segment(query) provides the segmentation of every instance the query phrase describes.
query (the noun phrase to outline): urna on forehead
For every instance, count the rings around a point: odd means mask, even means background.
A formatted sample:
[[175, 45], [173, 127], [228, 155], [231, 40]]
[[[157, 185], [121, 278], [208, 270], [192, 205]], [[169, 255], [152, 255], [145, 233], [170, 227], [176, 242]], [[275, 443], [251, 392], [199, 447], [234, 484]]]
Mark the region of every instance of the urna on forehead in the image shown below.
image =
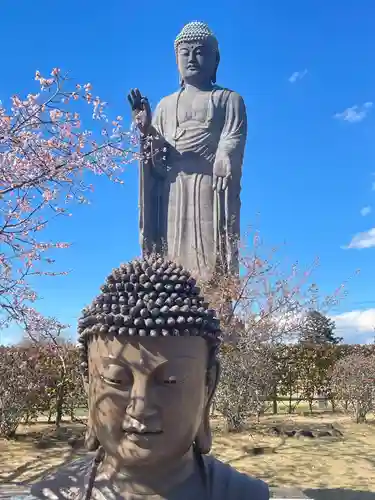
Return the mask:
[[210, 44], [216, 50], [218, 50], [218, 43], [217, 39], [207, 24], [199, 21], [195, 21], [185, 25], [181, 31], [177, 36], [174, 43], [175, 51], [177, 51], [179, 45], [183, 43], [194, 43], [198, 42]]
[[95, 335], [135, 337], [149, 337], [160, 338], [172, 336], [198, 336], [204, 338], [214, 347], [219, 347], [221, 336], [220, 325], [215, 313], [205, 301], [195, 280], [187, 270], [171, 261], [155, 256], [150, 256], [127, 263], [112, 271], [101, 288], [102, 293], [95, 298], [90, 306], [84, 309], [78, 323], [79, 345], [81, 360], [81, 370], [84, 376], [88, 377], [87, 342]]

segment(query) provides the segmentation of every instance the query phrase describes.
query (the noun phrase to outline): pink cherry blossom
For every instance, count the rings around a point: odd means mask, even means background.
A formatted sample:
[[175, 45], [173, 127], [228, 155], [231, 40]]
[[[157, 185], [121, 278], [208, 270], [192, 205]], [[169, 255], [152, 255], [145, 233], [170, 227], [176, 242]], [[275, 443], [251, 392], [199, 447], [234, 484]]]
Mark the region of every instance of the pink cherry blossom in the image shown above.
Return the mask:
[[[27, 279], [33, 275], [40, 276], [62, 274], [47, 268], [55, 262], [48, 254], [51, 250], [67, 248], [70, 243], [43, 241], [43, 231], [54, 217], [61, 215], [71, 216], [66, 205], [73, 202], [86, 203], [87, 192], [92, 191], [92, 186], [82, 183], [82, 171], [105, 176], [114, 182], [123, 183], [120, 177], [124, 166], [138, 159], [139, 155], [133, 149], [137, 142], [135, 134], [122, 130], [122, 116], [115, 114], [115, 123], [106, 116], [106, 103], [92, 93], [92, 84], [78, 84], [69, 89], [70, 82], [59, 68], [54, 68], [49, 77], [44, 77], [38, 70], [34, 76], [39, 85], [38, 91], [30, 93], [25, 98], [15, 95], [10, 98], [10, 108], [0, 102], [0, 328], [15, 320], [30, 331], [36, 326], [41, 327], [42, 318], [32, 306], [39, 298]], [[82, 101], [92, 108], [92, 118], [102, 126], [102, 134], [95, 134], [87, 129], [87, 123], [83, 125], [76, 108]]]

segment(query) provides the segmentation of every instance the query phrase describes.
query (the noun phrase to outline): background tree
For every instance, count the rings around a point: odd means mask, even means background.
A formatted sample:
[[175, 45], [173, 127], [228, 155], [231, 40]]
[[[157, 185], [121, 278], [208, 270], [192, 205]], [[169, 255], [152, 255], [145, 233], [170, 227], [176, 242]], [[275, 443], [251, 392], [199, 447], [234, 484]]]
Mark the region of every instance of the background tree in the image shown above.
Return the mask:
[[287, 398], [289, 414], [293, 413], [299, 403], [303, 398], [303, 380], [301, 372], [303, 365], [303, 360], [301, 354], [301, 350], [299, 345], [284, 345], [279, 347], [277, 351], [278, 371], [278, 387], [277, 394], [283, 397]]
[[367, 414], [375, 409], [375, 356], [373, 351], [365, 352], [363, 349], [361, 353], [357, 348], [357, 352], [348, 355], [337, 361], [333, 369], [331, 379], [331, 389], [335, 396], [337, 402], [341, 404], [347, 412], [351, 414], [357, 423], [365, 422]]
[[301, 324], [301, 342], [311, 344], [338, 344], [344, 340], [340, 337], [336, 337], [334, 333], [336, 327], [335, 322], [317, 310], [309, 310], [305, 316]]
[[54, 343], [32, 344], [27, 347], [0, 347], [0, 437], [13, 438], [20, 422], [29, 422], [43, 415], [48, 418], [48, 422], [60, 426], [63, 415], [69, 415], [71, 419], [75, 420], [75, 411], [86, 407], [86, 398], [79, 370], [79, 353], [77, 348], [70, 344], [64, 344], [57, 353]]
[[332, 357], [332, 352], [335, 348], [337, 344], [326, 344], [307, 343], [297, 345], [299, 362], [298, 367], [300, 387], [300, 392], [302, 399], [308, 402], [310, 411], [312, 414], [314, 399], [318, 396], [323, 396], [327, 398], [328, 381], [329, 371], [333, 366]]
[[215, 397], [215, 407], [224, 417], [228, 431], [240, 431], [246, 423], [250, 416], [256, 416], [258, 422], [264, 411], [265, 404], [269, 399], [275, 383], [276, 372], [273, 365], [272, 348], [268, 343], [260, 342], [245, 329], [237, 333], [237, 341], [235, 346], [224, 347], [220, 355], [221, 369], [221, 379]]
[[[215, 408], [222, 413], [230, 430], [239, 430], [253, 414], [259, 417], [265, 403], [274, 393], [279, 374], [279, 367], [275, 361], [274, 351], [280, 344], [298, 339], [304, 313], [311, 308], [311, 301], [316, 298], [316, 289], [311, 290], [308, 283], [309, 277], [318, 262], [314, 262], [310, 269], [302, 272], [296, 264], [284, 273], [276, 259], [276, 248], [268, 252], [263, 248], [258, 231], [254, 237], [250, 248], [243, 247], [240, 256], [241, 277], [226, 275], [218, 275], [211, 281], [203, 284], [204, 293], [221, 318], [225, 337], [225, 343], [220, 355], [222, 369], [221, 380], [215, 399]], [[325, 298], [325, 304], [329, 305], [338, 300], [342, 291], [342, 286], [331, 296]], [[298, 370], [293, 370], [293, 385], [298, 374]]]
[[64, 412], [70, 413], [71, 417], [74, 417], [74, 410], [83, 400], [83, 388], [81, 378], [79, 372], [79, 361], [78, 354], [72, 343], [68, 341], [64, 338], [64, 333], [67, 327], [52, 317], [46, 318], [37, 313], [34, 313], [32, 323], [27, 324], [25, 330], [26, 338], [30, 340], [31, 346], [47, 356], [48, 358], [42, 367], [47, 371], [43, 374], [45, 395], [39, 394], [39, 398], [44, 402], [48, 401], [49, 420], [51, 420], [52, 412], [55, 416], [55, 422], [56, 426], [60, 426]]
[[41, 385], [41, 379], [39, 371], [40, 366], [38, 362], [39, 354], [36, 350], [11, 348], [7, 348], [0, 346], [0, 436], [8, 438], [13, 437], [21, 421], [25, 415], [30, 405], [35, 399]]

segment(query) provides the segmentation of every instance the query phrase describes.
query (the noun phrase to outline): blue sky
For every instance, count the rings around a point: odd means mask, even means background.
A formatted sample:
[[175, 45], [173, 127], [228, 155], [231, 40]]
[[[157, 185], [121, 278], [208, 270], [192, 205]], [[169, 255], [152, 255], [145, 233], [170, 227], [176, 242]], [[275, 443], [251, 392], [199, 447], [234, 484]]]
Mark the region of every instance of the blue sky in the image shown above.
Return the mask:
[[[374, 64], [375, 34], [373, 27], [375, 4], [372, 0], [283, 0], [214, 0], [181, 2], [144, 0], [140, 6], [117, 0], [83, 2], [68, 0], [61, 2], [18, 2], [2, 0], [0, 10], [0, 32], [1, 60], [0, 99], [5, 103], [11, 94], [35, 91], [34, 73], [37, 68], [43, 73], [56, 66], [68, 71], [79, 82], [92, 82], [96, 93], [109, 102], [113, 115], [122, 114], [131, 123], [125, 95], [131, 87], [138, 86], [154, 107], [162, 96], [174, 91], [178, 85], [173, 46], [175, 36], [186, 22], [200, 20], [207, 22], [218, 37], [221, 53], [218, 83], [236, 90], [244, 97], [248, 109], [249, 133], [243, 173], [242, 212], [243, 228], [255, 221], [267, 246], [287, 243], [283, 252], [290, 262], [298, 260], [303, 267], [319, 256], [321, 263], [313, 278], [327, 294], [360, 268], [361, 274], [350, 281], [350, 295], [331, 313], [336, 317], [338, 329], [349, 341], [365, 341], [373, 337], [372, 327], [375, 323], [375, 164], [375, 68]], [[42, 298], [40, 310], [74, 326], [80, 309], [93, 298], [107, 273], [121, 262], [138, 255], [137, 167], [134, 163], [126, 169], [123, 188], [98, 178], [90, 207], [75, 207], [73, 217], [55, 222], [48, 230], [46, 237], [72, 242], [72, 248], [58, 251], [56, 269], [71, 270], [69, 277], [48, 278], [36, 284]], [[14, 340], [15, 332], [11, 330], [0, 333], [0, 341]]]

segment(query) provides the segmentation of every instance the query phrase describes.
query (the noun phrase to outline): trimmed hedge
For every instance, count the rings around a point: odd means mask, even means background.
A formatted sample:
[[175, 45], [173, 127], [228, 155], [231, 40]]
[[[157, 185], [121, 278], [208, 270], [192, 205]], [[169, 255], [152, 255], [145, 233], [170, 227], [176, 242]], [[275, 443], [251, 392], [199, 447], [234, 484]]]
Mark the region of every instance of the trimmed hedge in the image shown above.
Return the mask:
[[[77, 409], [88, 408], [79, 369], [79, 353], [74, 345], [68, 344], [62, 346], [48, 345], [25, 347], [8, 347], [0, 346], [0, 435], [7, 437], [13, 436], [20, 422], [33, 420], [42, 413], [48, 417], [49, 421], [59, 425], [63, 415], [68, 415], [74, 420]], [[331, 377], [336, 363], [349, 355], [358, 354], [375, 357], [375, 345], [296, 345], [272, 346], [272, 361], [276, 376], [276, 385], [270, 394], [263, 395], [264, 400], [275, 400], [279, 397], [287, 398], [289, 402], [289, 411], [293, 412], [299, 399], [308, 401], [311, 407], [317, 394], [324, 393], [331, 401], [333, 409], [335, 408], [335, 396], [331, 389]], [[224, 347], [221, 352], [224, 356], [227, 351], [230, 347]]]

